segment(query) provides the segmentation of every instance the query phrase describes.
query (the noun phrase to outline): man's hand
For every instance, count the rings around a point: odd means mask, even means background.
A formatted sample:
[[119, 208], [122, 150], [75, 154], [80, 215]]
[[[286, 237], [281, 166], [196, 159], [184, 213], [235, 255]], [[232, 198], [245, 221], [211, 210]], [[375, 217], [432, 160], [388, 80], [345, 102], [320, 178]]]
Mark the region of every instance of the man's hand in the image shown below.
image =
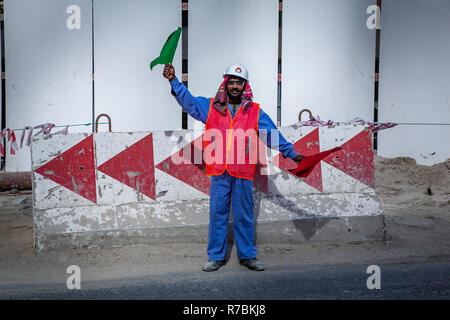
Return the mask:
[[164, 69], [163, 72], [163, 76], [170, 81], [172, 81], [175, 77], [175, 69], [172, 64], [166, 64]]
[[298, 164], [297, 165], [306, 157], [302, 155], [299, 155], [292, 160], [294, 161]]

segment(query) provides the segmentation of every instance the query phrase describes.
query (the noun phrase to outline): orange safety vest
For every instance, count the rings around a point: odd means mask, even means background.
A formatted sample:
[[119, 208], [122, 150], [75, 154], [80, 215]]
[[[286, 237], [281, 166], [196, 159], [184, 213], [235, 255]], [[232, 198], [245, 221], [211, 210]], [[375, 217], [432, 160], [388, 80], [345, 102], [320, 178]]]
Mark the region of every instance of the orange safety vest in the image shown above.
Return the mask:
[[206, 175], [222, 175], [226, 169], [231, 176], [252, 180], [254, 176], [257, 160], [258, 128], [258, 124], [260, 105], [251, 101], [252, 105], [244, 112], [241, 104], [233, 119], [228, 108], [226, 116], [223, 115], [212, 106], [214, 98], [211, 100], [208, 117], [205, 125], [204, 146], [204, 158], [206, 165]]

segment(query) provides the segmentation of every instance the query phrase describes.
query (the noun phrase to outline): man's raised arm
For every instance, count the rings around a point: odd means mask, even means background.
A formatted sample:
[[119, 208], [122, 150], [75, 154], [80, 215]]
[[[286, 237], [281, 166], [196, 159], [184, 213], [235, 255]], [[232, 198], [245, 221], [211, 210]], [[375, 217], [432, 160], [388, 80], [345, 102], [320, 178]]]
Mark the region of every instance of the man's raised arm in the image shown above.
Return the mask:
[[203, 97], [195, 97], [191, 94], [183, 83], [178, 80], [175, 74], [175, 68], [170, 64], [166, 64], [163, 72], [163, 76], [170, 82], [172, 95], [174, 96], [181, 107], [190, 115], [195, 119], [205, 123], [207, 119], [209, 110], [210, 99]]

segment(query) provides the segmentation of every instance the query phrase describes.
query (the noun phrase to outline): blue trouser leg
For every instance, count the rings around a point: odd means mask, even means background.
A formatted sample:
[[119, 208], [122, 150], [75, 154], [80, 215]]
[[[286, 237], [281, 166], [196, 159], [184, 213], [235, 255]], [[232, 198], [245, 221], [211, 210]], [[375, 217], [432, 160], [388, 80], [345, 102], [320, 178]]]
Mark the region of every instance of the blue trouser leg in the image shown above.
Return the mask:
[[255, 224], [254, 221], [253, 198], [253, 180], [237, 178], [233, 177], [232, 192], [232, 202], [233, 218], [234, 222], [233, 226], [234, 230], [238, 257], [240, 259], [248, 259], [255, 258], [257, 254], [257, 249], [254, 243]]
[[221, 260], [225, 259], [227, 246], [228, 234], [228, 222], [230, 209], [230, 205], [232, 185], [232, 177], [226, 172], [219, 176], [211, 176], [210, 199], [210, 209], [209, 232], [207, 253], [209, 260]]

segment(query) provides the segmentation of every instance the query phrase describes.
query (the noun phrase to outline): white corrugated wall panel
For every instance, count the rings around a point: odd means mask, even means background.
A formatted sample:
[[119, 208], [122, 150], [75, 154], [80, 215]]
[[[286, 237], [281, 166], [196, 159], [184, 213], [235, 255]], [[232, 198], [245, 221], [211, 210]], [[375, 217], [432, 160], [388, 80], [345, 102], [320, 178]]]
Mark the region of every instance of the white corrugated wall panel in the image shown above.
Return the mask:
[[[242, 63], [249, 70], [249, 82], [254, 95], [254, 101], [261, 104], [261, 108], [270, 116], [275, 123], [277, 119], [277, 76], [278, 46], [278, 1], [268, 0], [233, 0], [225, 1], [189, 0], [189, 34], [188, 45], [189, 61], [188, 65], [189, 81], [189, 89], [194, 96], [214, 97], [223, 79], [223, 73], [230, 64]], [[188, 128], [203, 128], [202, 124], [189, 117], [189, 123]], [[181, 80], [181, 69], [177, 73]]]
[[[134, 1], [122, 0], [94, 0], [94, 28], [95, 40], [94, 44], [95, 60], [95, 116], [104, 113], [108, 114], [112, 119], [112, 130], [116, 132], [131, 131], [169, 130], [180, 129], [182, 120], [181, 109], [170, 93], [170, 84], [162, 75], [163, 66], [159, 65], [150, 70], [150, 62], [159, 56], [162, 47], [170, 34], [181, 26], [181, 0], [138, 0]], [[177, 71], [181, 72], [181, 37], [174, 59], [173, 63]], [[102, 125], [102, 131], [106, 130], [108, 126]], [[106, 117], [101, 119], [102, 123], [106, 121]]]
[[[290, 125], [298, 120], [298, 114], [301, 109], [310, 109], [314, 116], [318, 115], [323, 120], [348, 121], [356, 117], [360, 117], [367, 121], [373, 121], [374, 99], [375, 50], [376, 30], [367, 28], [367, 20], [371, 15], [366, 13], [368, 7], [374, 4], [374, 0], [284, 0], [283, 5], [282, 48], [282, 78], [281, 125]], [[305, 114], [302, 120], [308, 120]]]
[[[381, 14], [382, 20], [380, 56], [379, 111], [379, 122], [414, 123], [450, 123], [450, 1], [446, 0], [425, 1], [421, 0], [383, 0]], [[400, 125], [378, 133], [378, 154], [384, 157], [393, 157], [404, 156], [414, 158], [419, 164], [430, 165], [444, 161], [450, 157], [450, 125]]]
[[[79, 19], [71, 19], [77, 11], [66, 10], [75, 2], [66, 0], [4, 0], [5, 28], [6, 118], [6, 126], [12, 129], [22, 128], [28, 125], [36, 125], [48, 122], [58, 125], [85, 123], [92, 122], [92, 44], [91, 15], [92, 9], [91, 0], [77, 0], [76, 5], [79, 9]], [[6, 171], [31, 171], [30, 147], [24, 146], [16, 155], [12, 156], [7, 151], [6, 164]], [[91, 131], [91, 127], [72, 127], [69, 132], [82, 132]], [[67, 25], [68, 20], [70, 25], [79, 25], [79, 28], [70, 29]], [[16, 137], [19, 141], [22, 131], [16, 131]]]

